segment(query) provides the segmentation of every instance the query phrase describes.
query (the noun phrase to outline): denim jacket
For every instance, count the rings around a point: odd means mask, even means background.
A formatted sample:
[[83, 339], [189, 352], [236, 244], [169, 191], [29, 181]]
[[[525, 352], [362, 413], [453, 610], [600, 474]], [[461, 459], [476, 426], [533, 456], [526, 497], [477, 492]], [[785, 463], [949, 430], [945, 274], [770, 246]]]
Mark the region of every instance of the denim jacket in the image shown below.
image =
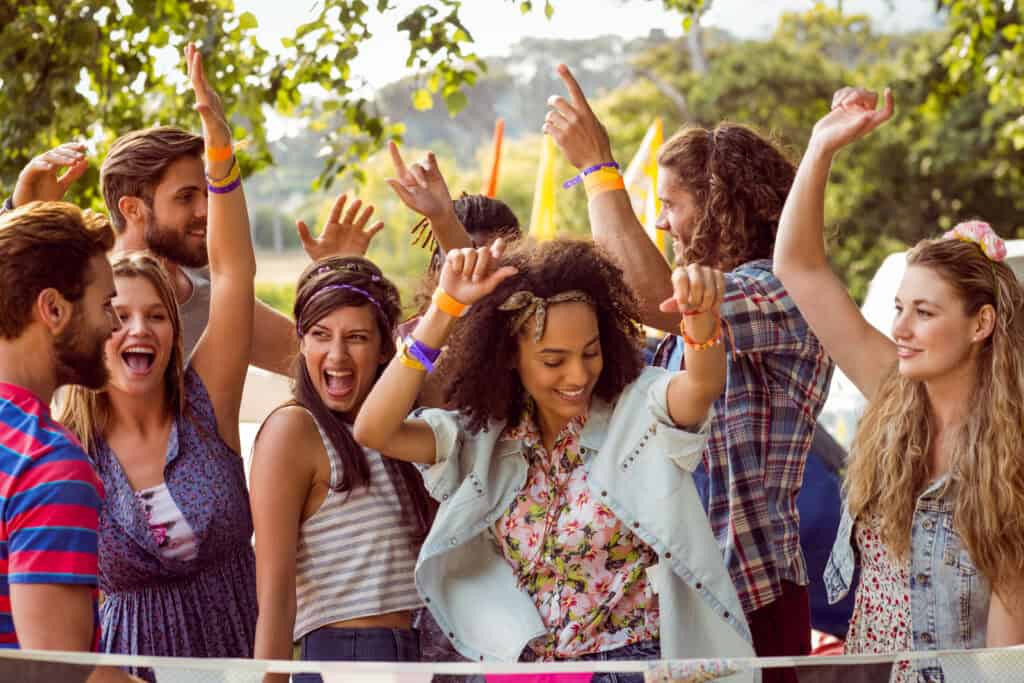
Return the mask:
[[[917, 499], [912, 524], [910, 569], [911, 624], [914, 650], [971, 649], [985, 647], [988, 612], [991, 594], [989, 582], [977, 570], [953, 525], [954, 494], [945, 486], [946, 477], [932, 483]], [[845, 505], [836, 540], [824, 576], [830, 602], [834, 603], [846, 595], [856, 563], [853, 530], [856, 522]]]
[[[675, 427], [668, 414], [666, 392], [673, 373], [650, 367], [611, 405], [594, 398], [580, 441], [591, 491], [659, 555], [659, 563], [647, 571], [659, 596], [661, 645], [663, 658], [708, 658], [753, 656], [748, 625], [691, 479], [691, 474], [706, 445], [709, 419], [696, 434]], [[516, 661], [527, 644], [547, 631], [529, 593], [518, 587], [512, 567], [492, 542], [490, 530], [524, 485], [528, 472], [522, 441], [500, 439], [505, 423], [495, 420], [479, 433], [468, 432], [458, 413], [426, 408], [414, 414], [428, 423], [435, 434], [437, 462], [423, 473], [428, 491], [442, 504], [418, 558], [415, 574], [416, 585], [427, 607], [459, 652], [474, 660]]]

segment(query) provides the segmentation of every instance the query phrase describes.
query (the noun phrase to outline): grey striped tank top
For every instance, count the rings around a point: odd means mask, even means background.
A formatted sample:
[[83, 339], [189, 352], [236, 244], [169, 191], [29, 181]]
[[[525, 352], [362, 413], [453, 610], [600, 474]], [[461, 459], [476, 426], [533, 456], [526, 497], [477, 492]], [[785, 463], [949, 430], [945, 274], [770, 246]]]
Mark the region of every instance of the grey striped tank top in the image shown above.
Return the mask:
[[419, 608], [423, 604], [415, 588], [413, 575], [416, 559], [411, 542], [413, 527], [402, 517], [401, 500], [378, 452], [366, 448], [371, 475], [370, 487], [341, 493], [335, 490], [342, 480], [342, 463], [334, 448], [318, 425], [330, 463], [330, 489], [320, 508], [301, 525], [297, 553], [296, 580], [297, 607], [294, 635], [295, 640], [320, 627], [338, 621]]

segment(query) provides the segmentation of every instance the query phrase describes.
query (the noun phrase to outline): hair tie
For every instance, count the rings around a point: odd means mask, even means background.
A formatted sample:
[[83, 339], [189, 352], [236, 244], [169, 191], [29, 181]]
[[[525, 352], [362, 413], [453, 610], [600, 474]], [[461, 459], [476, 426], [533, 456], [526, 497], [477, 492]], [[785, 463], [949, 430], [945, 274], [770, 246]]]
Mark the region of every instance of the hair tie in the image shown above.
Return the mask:
[[943, 235], [943, 239], [954, 239], [978, 245], [986, 257], [993, 262], [1003, 262], [1007, 254], [1005, 243], [994, 231], [988, 223], [974, 220], [961, 223]]
[[516, 335], [524, 324], [531, 316], [536, 315], [534, 337], [535, 341], [539, 342], [543, 336], [546, 324], [547, 307], [553, 304], [572, 302], [580, 302], [595, 305], [593, 299], [587, 294], [580, 290], [572, 290], [563, 292], [547, 298], [537, 297], [533, 292], [522, 290], [511, 295], [499, 306], [499, 310], [508, 311], [519, 311], [511, 324], [511, 334]]
[[[367, 291], [354, 285], [344, 284], [331, 284], [320, 289], [310, 296], [303, 308], [304, 311], [314, 299], [324, 292], [334, 290], [347, 290], [355, 292], [361, 295], [374, 305], [384, 318], [388, 318], [379, 302]], [[300, 320], [296, 320], [296, 327], [299, 338], [304, 335]], [[301, 313], [298, 317], [301, 319]]]

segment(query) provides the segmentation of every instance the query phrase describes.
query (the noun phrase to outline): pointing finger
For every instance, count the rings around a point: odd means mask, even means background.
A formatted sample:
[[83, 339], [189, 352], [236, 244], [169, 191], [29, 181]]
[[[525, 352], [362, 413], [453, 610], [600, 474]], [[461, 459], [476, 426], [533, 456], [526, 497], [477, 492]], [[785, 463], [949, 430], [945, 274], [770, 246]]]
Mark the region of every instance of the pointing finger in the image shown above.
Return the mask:
[[568, 67], [564, 63], [557, 66], [557, 72], [568, 90], [572, 104], [582, 110], [589, 110], [589, 104], [581, 88]]

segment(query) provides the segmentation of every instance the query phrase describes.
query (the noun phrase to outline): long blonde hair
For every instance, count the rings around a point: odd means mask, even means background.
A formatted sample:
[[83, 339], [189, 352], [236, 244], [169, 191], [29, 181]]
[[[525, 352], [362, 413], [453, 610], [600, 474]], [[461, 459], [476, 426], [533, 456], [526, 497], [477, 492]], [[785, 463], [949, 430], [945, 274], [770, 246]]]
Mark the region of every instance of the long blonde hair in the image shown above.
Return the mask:
[[[924, 240], [908, 253], [908, 264], [930, 268], [956, 290], [967, 315], [974, 315], [987, 303], [995, 308], [996, 320], [993, 333], [985, 340], [976, 361], [977, 375], [964, 420], [950, 443], [950, 476], [947, 484], [954, 497], [954, 526], [975, 565], [1002, 597], [1015, 600], [1014, 585], [1024, 577], [1024, 357], [1024, 292], [1009, 266], [989, 260], [976, 245], [952, 239]], [[909, 557], [912, 521], [917, 497], [929, 482], [928, 455], [932, 444], [931, 411], [923, 383], [904, 378], [894, 366], [865, 412], [851, 450], [852, 457], [845, 482], [851, 514], [877, 513], [881, 517], [883, 541], [901, 559]]]
[[[115, 255], [112, 264], [114, 278], [142, 278], [152, 284], [165, 308], [172, 324], [173, 336], [173, 348], [164, 376], [166, 403], [177, 416], [184, 412], [184, 358], [181, 325], [177, 302], [170, 278], [158, 259], [149, 252], [137, 251]], [[81, 442], [86, 451], [92, 454], [98, 437], [106, 432], [110, 415], [110, 400], [106, 389], [92, 390], [79, 386], [71, 386], [61, 405], [60, 420]]]

